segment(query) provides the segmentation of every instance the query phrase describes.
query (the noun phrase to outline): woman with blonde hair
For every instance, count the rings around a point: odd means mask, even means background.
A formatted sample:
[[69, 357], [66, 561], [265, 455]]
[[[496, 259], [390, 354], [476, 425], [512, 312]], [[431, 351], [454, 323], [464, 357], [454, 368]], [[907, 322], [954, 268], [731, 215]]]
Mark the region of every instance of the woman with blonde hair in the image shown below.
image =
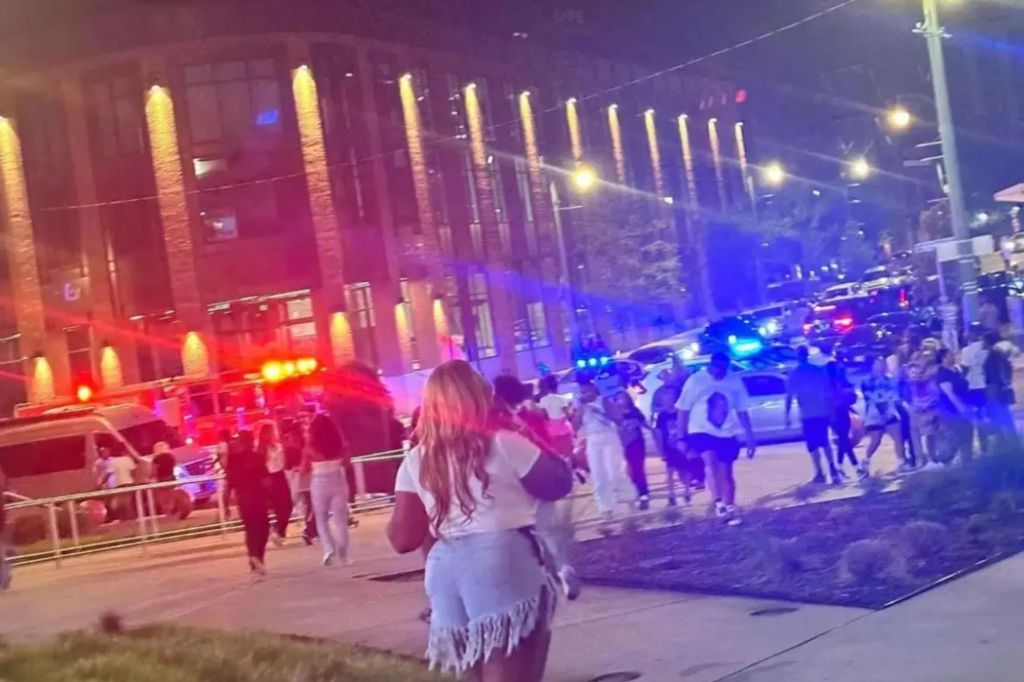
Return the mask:
[[556, 596], [534, 530], [538, 501], [560, 499], [569, 493], [572, 484], [570, 469], [555, 455], [546, 453], [519, 434], [494, 427], [491, 417], [494, 402], [489, 384], [464, 361], [452, 360], [436, 368], [427, 382], [417, 433], [418, 443], [402, 464], [396, 480], [396, 501], [387, 536], [395, 549], [404, 554], [428, 545], [425, 585], [431, 608], [428, 654], [432, 665], [486, 682], [494, 680], [539, 681], [543, 676], [551, 636], [550, 627]]

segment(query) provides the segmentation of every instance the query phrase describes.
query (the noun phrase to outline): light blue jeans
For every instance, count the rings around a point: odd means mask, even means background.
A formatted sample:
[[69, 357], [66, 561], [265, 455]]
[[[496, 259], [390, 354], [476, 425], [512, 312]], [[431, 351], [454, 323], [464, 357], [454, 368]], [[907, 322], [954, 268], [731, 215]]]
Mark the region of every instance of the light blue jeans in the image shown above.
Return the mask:
[[0, 591], [6, 590], [10, 585], [12, 577], [11, 564], [7, 555], [7, 547], [2, 537], [0, 537]]
[[349, 537], [347, 485], [343, 469], [339, 468], [325, 473], [313, 473], [310, 482], [310, 495], [318, 534], [325, 555], [335, 554], [342, 560], [348, 560]]
[[511, 653], [539, 627], [547, 627], [553, 614], [555, 598], [550, 575], [542, 561], [539, 541], [531, 529], [473, 533], [436, 541], [426, 560], [425, 587], [431, 608], [429, 643], [427, 653], [432, 667], [462, 673], [490, 657], [493, 652]]

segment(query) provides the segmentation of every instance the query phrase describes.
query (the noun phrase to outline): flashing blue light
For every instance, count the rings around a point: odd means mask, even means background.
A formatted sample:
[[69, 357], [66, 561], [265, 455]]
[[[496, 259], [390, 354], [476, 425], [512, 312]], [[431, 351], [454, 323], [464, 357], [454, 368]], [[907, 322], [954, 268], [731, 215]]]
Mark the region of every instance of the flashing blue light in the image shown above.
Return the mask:
[[268, 126], [277, 124], [280, 118], [279, 109], [267, 109], [258, 113], [255, 120], [255, 124], [258, 126]]
[[607, 356], [605, 356], [600, 359], [600, 364], [601, 366], [605, 366], [609, 364], [611, 360], [611, 358]]
[[598, 362], [597, 358], [591, 357], [588, 362], [589, 366], [594, 367], [598, 366]]
[[582, 369], [586, 367], [586, 361], [582, 359], [576, 361], [576, 367]]
[[763, 348], [763, 343], [757, 339], [739, 339], [730, 342], [731, 349], [735, 355], [745, 357], [759, 353]]

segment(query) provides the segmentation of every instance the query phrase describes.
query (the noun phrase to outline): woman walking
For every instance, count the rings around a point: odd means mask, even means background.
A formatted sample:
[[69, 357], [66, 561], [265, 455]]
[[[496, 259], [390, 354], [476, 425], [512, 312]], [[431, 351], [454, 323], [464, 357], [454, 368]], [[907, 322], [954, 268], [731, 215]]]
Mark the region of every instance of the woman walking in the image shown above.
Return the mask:
[[266, 480], [267, 476], [266, 459], [257, 451], [251, 430], [246, 429], [239, 432], [228, 460], [228, 481], [236, 497], [243, 526], [250, 569], [253, 573], [261, 576], [266, 574], [265, 554], [269, 533], [269, 503]]
[[287, 476], [285, 450], [281, 442], [276, 425], [271, 422], [266, 422], [260, 428], [258, 435], [257, 450], [266, 462], [269, 499], [270, 507], [274, 515], [274, 523], [271, 529], [271, 539], [277, 547], [283, 545], [293, 507], [292, 494]]
[[906, 461], [900, 414], [897, 405], [900, 400], [897, 382], [886, 373], [886, 360], [880, 356], [871, 361], [871, 373], [863, 382], [861, 388], [865, 403], [864, 423], [869, 436], [869, 440], [863, 464], [865, 470], [870, 476], [870, 461], [880, 445], [883, 435], [889, 435], [893, 442], [898, 459], [902, 465]]
[[327, 415], [317, 414], [309, 425], [309, 447], [307, 451], [309, 460], [306, 466], [310, 473], [310, 493], [317, 529], [323, 551], [322, 565], [329, 566], [337, 560], [343, 565], [350, 565], [349, 546], [348, 490], [343, 458], [345, 445], [337, 428]]
[[649, 509], [650, 501], [649, 487], [646, 470], [647, 449], [643, 430], [648, 428], [645, 417], [636, 406], [628, 392], [622, 391], [614, 397], [615, 415], [626, 461], [629, 475], [637, 494], [637, 508], [642, 511]]
[[583, 384], [580, 388], [580, 405], [574, 416], [574, 420], [578, 435], [583, 439], [587, 463], [590, 473], [597, 509], [603, 521], [608, 522], [614, 519], [616, 507], [620, 502], [625, 503], [632, 500], [626, 490], [628, 483], [625, 474], [625, 459], [623, 446], [615, 420], [606, 408], [605, 403], [594, 384]]
[[443, 364], [433, 372], [426, 385], [422, 414], [418, 427], [419, 445], [410, 452], [399, 470], [396, 482], [396, 502], [387, 533], [394, 548], [404, 554], [432, 544], [427, 560], [425, 585], [432, 609], [428, 650], [431, 665], [486, 682], [501, 680], [539, 682], [544, 676], [555, 598], [533, 529], [537, 502], [563, 498], [571, 488], [571, 471], [557, 456], [545, 452], [517, 433], [492, 428], [493, 397], [489, 385], [467, 362], [455, 360]]
[[969, 387], [967, 379], [956, 365], [956, 356], [950, 349], [942, 348], [935, 353], [938, 366], [936, 381], [939, 390], [938, 409], [940, 452], [948, 455], [937, 458], [944, 464], [952, 464], [958, 457], [961, 464], [968, 464], [972, 459], [972, 449], [973, 433], [969, 403]]
[[558, 394], [558, 378], [553, 375], [547, 375], [540, 380], [540, 396], [538, 402], [539, 407], [543, 410], [547, 418], [546, 431], [548, 439], [555, 449], [556, 453], [565, 457], [570, 457], [572, 453], [574, 444], [573, 432], [570, 419], [570, 403]]

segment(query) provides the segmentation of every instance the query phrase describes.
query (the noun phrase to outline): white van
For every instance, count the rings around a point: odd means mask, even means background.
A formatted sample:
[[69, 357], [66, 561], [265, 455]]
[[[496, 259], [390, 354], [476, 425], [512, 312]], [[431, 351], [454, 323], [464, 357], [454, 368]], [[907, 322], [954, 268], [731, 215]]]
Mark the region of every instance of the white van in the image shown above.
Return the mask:
[[[200, 448], [183, 444], [178, 434], [149, 409], [137, 405], [124, 404], [98, 407], [68, 407], [35, 417], [0, 420], [0, 466], [8, 476], [10, 489], [18, 494], [35, 499], [92, 491], [96, 489], [95, 463], [101, 446], [133, 456], [140, 464], [135, 474], [136, 483], [150, 482], [149, 464], [155, 443], [162, 441], [169, 443], [178, 465], [175, 472], [178, 478], [206, 475], [212, 468], [209, 456]], [[211, 498], [216, 490], [215, 482], [182, 486], [195, 503]]]

